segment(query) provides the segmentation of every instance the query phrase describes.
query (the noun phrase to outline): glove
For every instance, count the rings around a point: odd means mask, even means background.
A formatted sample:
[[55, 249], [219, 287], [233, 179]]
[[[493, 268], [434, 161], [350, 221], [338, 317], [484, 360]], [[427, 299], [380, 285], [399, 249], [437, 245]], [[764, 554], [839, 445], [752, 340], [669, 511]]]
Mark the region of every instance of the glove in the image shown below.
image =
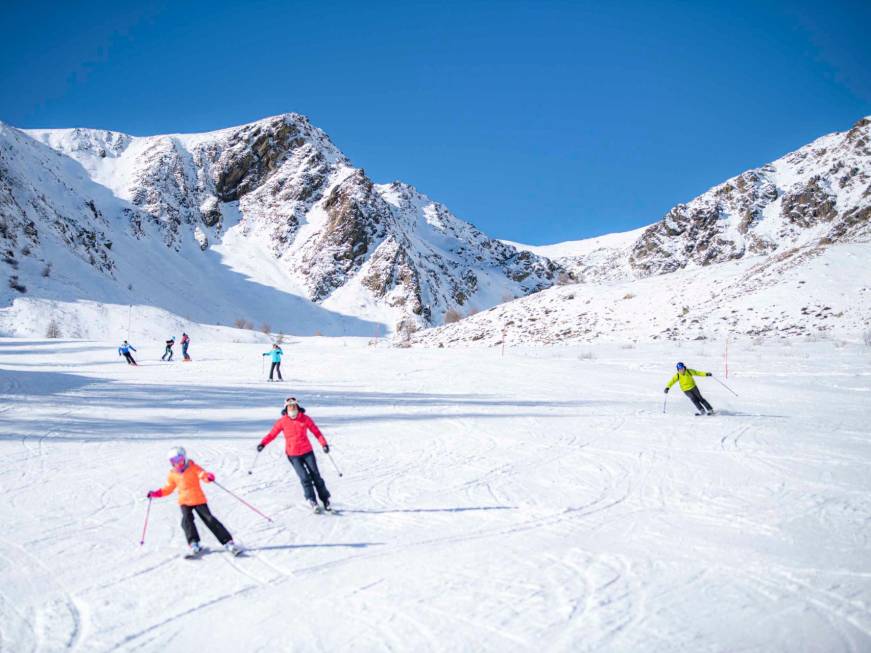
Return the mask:
[[147, 498], [151, 499], [154, 498], [159, 498], [163, 495], [161, 490], [152, 490], [154, 491], [149, 491], [147, 494]]
[[709, 372], [707, 373], [706, 374], [707, 377], [711, 377], [712, 375], [713, 374]]
[[664, 389], [664, 393], [667, 394], [668, 394], [668, 393], [670, 389], [671, 388], [667, 387]]
[[258, 453], [262, 451], [265, 447], [265, 445], [261, 443], [259, 443], [256, 448], [256, 449]]
[[210, 472], [206, 472], [204, 476], [204, 481], [208, 483], [214, 482], [215, 480], [215, 476], [214, 474]]
[[323, 447], [323, 452], [326, 454], [330, 453], [329, 452], [329, 445], [327, 444], [326, 443]]

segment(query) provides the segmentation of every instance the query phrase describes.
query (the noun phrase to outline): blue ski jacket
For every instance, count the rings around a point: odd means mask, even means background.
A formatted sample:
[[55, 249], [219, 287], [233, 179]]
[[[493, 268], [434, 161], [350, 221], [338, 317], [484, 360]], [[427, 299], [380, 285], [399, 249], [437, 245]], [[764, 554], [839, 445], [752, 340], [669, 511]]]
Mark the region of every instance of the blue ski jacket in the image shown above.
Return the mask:
[[280, 363], [283, 351], [279, 348], [268, 351], [261, 354], [264, 356], [271, 356], [271, 361], [274, 363]]
[[121, 345], [118, 349], [119, 356], [125, 354], [130, 352], [128, 351], [137, 351], [132, 345], [128, 344], [124, 345]]

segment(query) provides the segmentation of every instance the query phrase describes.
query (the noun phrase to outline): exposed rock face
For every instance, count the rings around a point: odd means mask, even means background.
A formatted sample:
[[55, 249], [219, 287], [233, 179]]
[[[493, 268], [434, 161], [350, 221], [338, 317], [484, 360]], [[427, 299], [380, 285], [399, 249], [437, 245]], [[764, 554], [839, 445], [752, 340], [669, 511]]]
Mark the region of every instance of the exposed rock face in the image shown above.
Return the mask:
[[848, 132], [826, 136], [770, 164], [744, 173], [714, 188], [688, 203], [674, 206], [661, 221], [647, 229], [632, 249], [629, 260], [633, 270], [639, 277], [667, 273], [692, 265], [704, 266], [752, 255], [763, 254], [820, 240], [831, 243], [866, 239], [869, 235], [867, 208], [871, 191], [871, 121], [866, 118], [856, 123]]
[[[383, 321], [412, 323], [421, 326], [440, 322], [447, 310], [476, 310], [550, 286], [562, 269], [546, 259], [494, 242], [441, 206], [401, 183], [379, 186], [349, 162], [324, 133], [299, 114], [288, 114], [207, 134], [136, 137], [100, 130], [32, 130], [26, 133], [4, 125], [3, 142], [8, 152], [26, 151], [39, 160], [0, 179], [0, 200], [4, 208], [0, 230], [12, 247], [48, 224], [95, 267], [110, 275], [113, 265], [105, 225], [143, 241], [159, 239], [169, 250], [189, 259], [222, 244], [232, 229], [234, 245], [247, 253], [236, 257], [224, 247], [235, 268], [258, 280], [264, 268], [281, 267], [284, 277], [279, 284], [340, 312], [367, 319], [370, 304]], [[43, 195], [41, 167], [58, 170], [57, 191]], [[276, 277], [271, 273], [261, 283], [275, 285]]]
[[369, 254], [374, 242], [386, 233], [392, 217], [388, 206], [374, 190], [374, 186], [362, 170], [357, 170], [333, 188], [321, 204], [328, 218], [318, 235], [306, 247], [302, 257], [302, 263], [308, 276], [308, 287], [314, 300], [322, 299], [347, 282], [348, 278], [358, 272]]
[[[111, 277], [115, 265], [111, 255], [112, 238], [106, 233], [109, 225], [97, 203], [89, 196], [83, 196], [69, 191], [77, 182], [77, 170], [69, 171], [54, 151], [31, 141], [28, 136], [0, 123], [0, 251], [12, 277], [18, 277], [17, 271], [21, 260], [37, 256], [47, 235], [53, 235], [81, 260], [93, 268]], [[101, 158], [112, 156], [116, 153], [115, 147], [123, 147], [123, 141], [111, 137], [111, 132], [98, 132], [90, 140], [79, 130], [73, 130], [73, 145], [82, 148], [93, 145]]]
[[685, 204], [674, 206], [661, 220], [637, 234], [631, 233], [538, 248], [541, 252], [576, 252], [555, 256], [556, 261], [572, 271], [584, 284], [558, 288], [507, 303], [466, 319], [416, 334], [411, 340], [426, 345], [525, 343], [581, 342], [608, 339], [704, 339], [714, 336], [789, 336], [837, 333], [854, 339], [871, 319], [871, 292], [867, 286], [868, 249], [871, 245], [871, 118], [863, 118], [847, 132], [826, 136], [776, 161], [733, 178]]

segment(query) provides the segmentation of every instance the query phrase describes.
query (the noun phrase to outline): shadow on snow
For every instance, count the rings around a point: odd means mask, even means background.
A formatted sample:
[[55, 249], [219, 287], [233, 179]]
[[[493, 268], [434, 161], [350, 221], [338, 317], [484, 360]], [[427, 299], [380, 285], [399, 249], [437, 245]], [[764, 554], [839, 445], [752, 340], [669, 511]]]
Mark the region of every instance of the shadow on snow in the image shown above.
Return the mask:
[[341, 509], [341, 513], [383, 514], [418, 513], [453, 513], [481, 511], [516, 510], [517, 506], [481, 506], [477, 507], [439, 508], [421, 508], [399, 509]]
[[312, 544], [265, 545], [267, 546], [246, 547], [245, 551], [258, 552], [256, 551], [279, 550], [289, 550], [307, 548], [365, 548], [375, 546], [382, 546], [386, 543], [380, 542], [357, 542], [355, 543], [334, 543]]
[[[193, 440], [242, 440], [263, 436], [278, 418], [285, 396], [297, 396], [318, 424], [327, 430], [345, 424], [405, 421], [418, 422], [454, 419], [509, 419], [552, 416], [550, 410], [635, 404], [628, 401], [617, 401], [527, 399], [520, 401], [495, 395], [476, 394], [470, 395], [409, 392], [375, 392], [351, 390], [328, 390], [321, 386], [244, 387], [168, 384], [141, 384], [109, 380], [60, 372], [49, 372], [0, 370], [0, 392], [8, 405], [0, 430], [0, 440], [50, 440], [71, 442], [161, 440], [176, 439], [181, 436]], [[247, 409], [257, 415], [249, 418], [213, 416], [212, 410]], [[348, 409], [346, 414], [318, 415], [318, 409]], [[49, 407], [28, 418], [29, 409], [35, 405]], [[194, 416], [175, 417], [174, 411], [193, 411]], [[145, 419], [137, 412], [148, 408], [154, 412]], [[381, 409], [381, 412], [361, 414], [361, 409]]]

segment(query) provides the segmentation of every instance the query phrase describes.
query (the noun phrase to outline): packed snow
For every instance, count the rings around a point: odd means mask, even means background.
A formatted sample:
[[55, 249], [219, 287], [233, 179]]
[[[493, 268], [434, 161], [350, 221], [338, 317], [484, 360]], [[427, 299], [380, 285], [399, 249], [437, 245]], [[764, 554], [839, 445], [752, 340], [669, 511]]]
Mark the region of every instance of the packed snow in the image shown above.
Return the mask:
[[501, 242], [514, 247], [519, 250], [528, 251], [555, 260], [566, 258], [589, 256], [598, 250], [629, 249], [638, 239], [648, 227], [647, 226], [628, 231], [611, 233], [579, 240], [567, 241], [559, 243], [544, 245], [528, 245], [507, 240]]
[[[0, 651], [457, 651], [871, 651], [871, 559], [868, 540], [871, 509], [871, 347], [829, 341], [731, 345], [726, 359], [722, 342], [580, 345], [546, 348], [396, 349], [376, 340], [299, 338], [285, 343], [284, 383], [265, 383], [263, 365], [267, 342], [232, 343], [230, 330], [215, 330], [192, 342], [193, 363], [160, 363], [163, 343], [132, 337], [140, 367], [122, 364], [114, 343], [0, 338]], [[175, 496], [153, 501], [144, 545], [140, 546], [149, 490], [163, 485], [169, 468], [165, 451], [179, 444], [223, 486], [275, 520], [269, 523], [215, 485], [205, 485], [211, 509], [249, 551], [233, 559], [200, 527], [211, 554], [186, 561]], [[343, 477], [315, 447], [338, 514], [312, 515], [278, 441], [269, 444], [249, 476], [257, 443], [269, 429], [288, 395], [296, 396], [324, 431]], [[719, 414], [698, 418], [678, 388], [662, 393], [677, 360], [715, 375], [698, 383]]]

